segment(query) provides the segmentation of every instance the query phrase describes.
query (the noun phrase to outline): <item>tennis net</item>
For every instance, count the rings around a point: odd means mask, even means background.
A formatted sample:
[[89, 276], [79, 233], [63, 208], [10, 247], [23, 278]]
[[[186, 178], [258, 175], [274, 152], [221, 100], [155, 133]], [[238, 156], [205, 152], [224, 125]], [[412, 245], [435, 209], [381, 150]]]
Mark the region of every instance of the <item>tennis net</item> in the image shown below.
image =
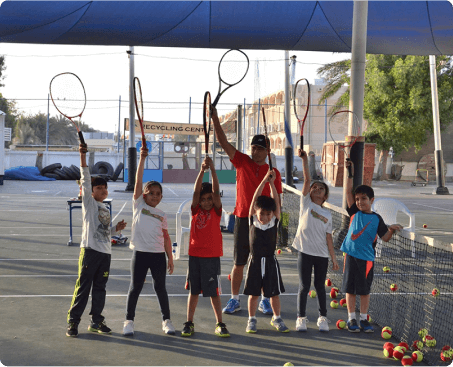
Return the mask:
[[[370, 302], [369, 313], [374, 323], [382, 327], [387, 326], [392, 327], [393, 337], [410, 345], [416, 340], [423, 340], [418, 334], [419, 330], [425, 328], [436, 340], [436, 347], [427, 347], [425, 343], [422, 352], [427, 363], [433, 365], [441, 363], [440, 354], [442, 347], [453, 343], [453, 324], [451, 320], [453, 315], [453, 245], [444, 243], [431, 238], [403, 231], [394, 234], [389, 242], [382, 242], [378, 240]], [[279, 235], [279, 247], [291, 246], [298, 226], [301, 191], [283, 184], [282, 215], [282, 224]], [[347, 233], [350, 218], [344, 209], [325, 202], [324, 206], [329, 209], [332, 215], [334, 248], [340, 271], [333, 272], [329, 261], [328, 276], [334, 285], [341, 289], [342, 282], [343, 254], [339, 249]], [[396, 284], [399, 288], [394, 292], [390, 290], [390, 284]], [[431, 294], [435, 287], [440, 291], [436, 298]], [[390, 272], [384, 272], [383, 267], [390, 267]], [[355, 310], [359, 311], [359, 296]], [[340, 297], [345, 296], [340, 291]]]

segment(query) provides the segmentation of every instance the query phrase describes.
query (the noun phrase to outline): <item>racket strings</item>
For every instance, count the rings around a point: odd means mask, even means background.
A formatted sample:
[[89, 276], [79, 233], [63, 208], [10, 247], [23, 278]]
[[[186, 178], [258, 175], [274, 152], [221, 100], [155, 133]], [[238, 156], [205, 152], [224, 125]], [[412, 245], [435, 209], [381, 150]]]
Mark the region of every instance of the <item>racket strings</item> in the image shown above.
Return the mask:
[[[353, 112], [349, 111], [340, 111], [333, 114], [329, 120], [329, 133], [331, 138], [334, 143], [342, 148], [351, 147], [355, 143], [357, 139], [360, 134], [360, 125], [357, 116]], [[348, 141], [340, 141], [340, 139], [343, 140], [345, 136], [350, 135], [348, 134], [349, 126], [349, 118], [352, 113], [352, 136], [356, 137]]]
[[59, 111], [61, 113], [67, 117], [72, 118], [79, 116], [83, 113], [86, 103], [86, 97], [83, 85], [79, 78], [73, 74], [69, 73], [65, 73], [56, 76], [52, 81], [50, 87], [50, 91], [51, 97], [55, 106]]
[[221, 79], [225, 84], [229, 85], [233, 85], [239, 83], [245, 76], [248, 70], [249, 63], [246, 55], [241, 52], [237, 50], [231, 50], [225, 54], [221, 61], [219, 65], [219, 75]]

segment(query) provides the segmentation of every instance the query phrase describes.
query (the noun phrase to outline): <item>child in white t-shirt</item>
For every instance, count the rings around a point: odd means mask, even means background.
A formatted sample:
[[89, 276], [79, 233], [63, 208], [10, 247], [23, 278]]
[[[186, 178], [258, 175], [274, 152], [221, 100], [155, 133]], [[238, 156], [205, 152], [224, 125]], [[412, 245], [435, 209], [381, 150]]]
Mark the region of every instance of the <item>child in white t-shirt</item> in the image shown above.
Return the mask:
[[325, 283], [328, 267], [329, 253], [333, 263], [332, 270], [339, 270], [334, 251], [332, 236], [332, 219], [330, 211], [322, 206], [324, 202], [328, 199], [329, 192], [328, 187], [324, 182], [317, 181], [310, 185], [310, 177], [308, 163], [307, 153], [300, 148], [298, 154], [302, 159], [303, 164], [304, 184], [302, 191], [300, 206], [299, 224], [294, 241], [292, 246], [298, 251], [299, 288], [298, 295], [298, 312], [296, 326], [296, 331], [307, 331], [306, 323], [308, 320], [306, 316], [306, 308], [307, 298], [311, 283], [311, 279], [312, 269], [314, 269], [314, 286], [317, 292], [319, 308], [319, 317], [317, 323], [320, 331], [329, 331], [327, 316]]
[[[124, 322], [123, 335], [129, 336], [134, 334], [134, 322], [136, 306], [145, 281], [146, 275], [149, 268], [153, 279], [153, 283], [162, 313], [162, 329], [167, 334], [175, 334], [175, 330], [170, 318], [169, 302], [165, 284], [167, 267], [170, 275], [173, 271], [173, 263], [171, 243], [167, 228], [167, 218], [165, 213], [156, 207], [162, 199], [162, 186], [157, 181], [149, 181], [142, 190], [142, 181], [144, 169], [144, 165], [148, 152], [147, 147], [141, 147], [139, 165], [137, 170], [133, 201], [133, 214], [132, 233], [130, 247], [133, 251], [131, 262], [131, 281], [127, 299], [126, 321]], [[166, 256], [169, 260], [167, 265]]]

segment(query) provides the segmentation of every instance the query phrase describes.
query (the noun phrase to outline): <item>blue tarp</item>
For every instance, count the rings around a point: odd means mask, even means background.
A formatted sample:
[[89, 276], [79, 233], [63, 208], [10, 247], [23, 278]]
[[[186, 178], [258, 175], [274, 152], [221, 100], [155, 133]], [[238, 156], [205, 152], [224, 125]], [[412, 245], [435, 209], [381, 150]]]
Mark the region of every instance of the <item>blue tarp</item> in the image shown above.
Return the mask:
[[55, 181], [55, 179], [46, 177], [41, 175], [39, 169], [36, 167], [24, 167], [16, 167], [9, 169], [5, 170], [4, 179], [7, 180], [17, 180], [38, 181]]
[[[24, 43], [94, 45], [153, 46], [170, 47], [263, 49], [351, 52], [353, 1], [133, 1], [7, 1], [0, 6], [0, 42]], [[446, 1], [370, 1], [368, 7], [367, 52], [375, 54], [407, 54], [418, 55], [453, 54], [453, 6]]]

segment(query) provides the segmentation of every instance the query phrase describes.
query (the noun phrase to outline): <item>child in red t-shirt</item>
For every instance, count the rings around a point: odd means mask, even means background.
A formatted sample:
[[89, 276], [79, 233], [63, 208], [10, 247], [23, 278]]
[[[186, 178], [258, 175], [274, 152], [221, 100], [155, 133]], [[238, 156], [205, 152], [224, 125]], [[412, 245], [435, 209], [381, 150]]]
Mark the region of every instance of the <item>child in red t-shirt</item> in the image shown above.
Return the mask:
[[[184, 325], [181, 335], [187, 337], [193, 335], [194, 331], [193, 319], [200, 292], [205, 297], [210, 297], [212, 306], [216, 317], [216, 325], [215, 334], [221, 337], [229, 337], [230, 335], [225, 325], [222, 321], [222, 315], [220, 295], [221, 291], [220, 276], [221, 272], [220, 259], [223, 254], [223, 245], [220, 224], [222, 213], [222, 205], [220, 197], [219, 184], [213, 162], [210, 158], [206, 157], [202, 165], [194, 187], [193, 201], [191, 206], [192, 216], [189, 247], [189, 266], [185, 289], [190, 289], [187, 308], [187, 321]], [[212, 179], [212, 184], [206, 182], [202, 183], [204, 173], [206, 169], [211, 169]]]

